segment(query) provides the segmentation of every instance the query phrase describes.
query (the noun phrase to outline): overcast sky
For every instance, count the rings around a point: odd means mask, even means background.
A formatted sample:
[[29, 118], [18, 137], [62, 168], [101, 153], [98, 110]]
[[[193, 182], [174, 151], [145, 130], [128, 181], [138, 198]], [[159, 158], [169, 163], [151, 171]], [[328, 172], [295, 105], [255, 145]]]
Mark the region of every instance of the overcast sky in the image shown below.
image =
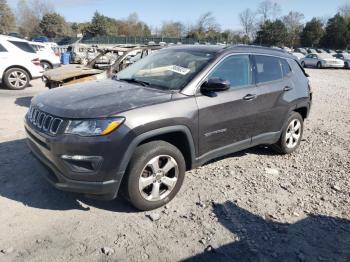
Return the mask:
[[[246, 8], [256, 9], [261, 0], [159, 0], [53, 0], [56, 11], [63, 15], [67, 20], [71, 22], [75, 21], [80, 22], [89, 21], [96, 10], [110, 17], [117, 18], [124, 18], [133, 12], [138, 13], [140, 19], [153, 26], [158, 26], [164, 21], [181, 21], [185, 23], [193, 23], [202, 14], [209, 11], [212, 12], [223, 29], [240, 29], [240, 24], [238, 14]], [[350, 0], [274, 0], [281, 5], [283, 14], [288, 13], [290, 10], [302, 12], [308, 20], [315, 16], [318, 17], [329, 17], [334, 15], [337, 11], [339, 6], [350, 3]], [[16, 7], [18, 0], [7, 0], [12, 7]]]

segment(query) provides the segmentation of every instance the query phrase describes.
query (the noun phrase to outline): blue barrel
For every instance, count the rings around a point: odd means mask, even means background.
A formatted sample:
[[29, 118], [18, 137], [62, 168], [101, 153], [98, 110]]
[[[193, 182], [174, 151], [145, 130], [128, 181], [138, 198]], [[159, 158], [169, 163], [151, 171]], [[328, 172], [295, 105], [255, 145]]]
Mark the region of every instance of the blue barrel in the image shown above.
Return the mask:
[[66, 53], [62, 53], [61, 56], [61, 64], [65, 65], [70, 64], [70, 53], [68, 52], [64, 52]]

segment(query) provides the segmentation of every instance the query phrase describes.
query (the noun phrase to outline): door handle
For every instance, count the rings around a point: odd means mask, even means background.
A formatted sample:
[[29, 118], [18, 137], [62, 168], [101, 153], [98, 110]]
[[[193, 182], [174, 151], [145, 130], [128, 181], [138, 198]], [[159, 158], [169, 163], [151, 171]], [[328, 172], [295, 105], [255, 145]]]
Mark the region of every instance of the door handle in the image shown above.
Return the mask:
[[288, 91], [292, 90], [293, 88], [294, 87], [287, 86], [285, 87], [284, 87], [283, 91], [287, 92]]
[[253, 100], [258, 96], [255, 94], [247, 94], [244, 98], [243, 96], [243, 100], [249, 101]]

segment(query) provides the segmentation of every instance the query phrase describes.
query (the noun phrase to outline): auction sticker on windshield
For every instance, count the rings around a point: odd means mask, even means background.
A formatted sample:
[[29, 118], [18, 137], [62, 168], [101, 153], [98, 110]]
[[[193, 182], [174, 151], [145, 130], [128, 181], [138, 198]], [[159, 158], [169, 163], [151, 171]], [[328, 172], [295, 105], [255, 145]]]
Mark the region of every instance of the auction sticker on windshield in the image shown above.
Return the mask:
[[182, 75], [187, 75], [190, 71], [190, 69], [189, 68], [185, 68], [180, 66], [174, 65], [173, 65], [169, 67], [169, 70]]

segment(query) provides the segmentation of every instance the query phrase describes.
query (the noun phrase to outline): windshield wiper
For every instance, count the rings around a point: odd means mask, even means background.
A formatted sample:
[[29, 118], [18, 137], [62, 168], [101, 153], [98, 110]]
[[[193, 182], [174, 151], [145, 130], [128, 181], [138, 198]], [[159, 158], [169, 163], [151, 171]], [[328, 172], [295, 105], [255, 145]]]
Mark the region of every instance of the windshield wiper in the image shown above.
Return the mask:
[[122, 79], [118, 79], [116, 80], [123, 81], [130, 83], [134, 83], [139, 84], [143, 86], [150, 86], [150, 83], [146, 82], [147, 81], [138, 80], [134, 78], [120, 78]]

